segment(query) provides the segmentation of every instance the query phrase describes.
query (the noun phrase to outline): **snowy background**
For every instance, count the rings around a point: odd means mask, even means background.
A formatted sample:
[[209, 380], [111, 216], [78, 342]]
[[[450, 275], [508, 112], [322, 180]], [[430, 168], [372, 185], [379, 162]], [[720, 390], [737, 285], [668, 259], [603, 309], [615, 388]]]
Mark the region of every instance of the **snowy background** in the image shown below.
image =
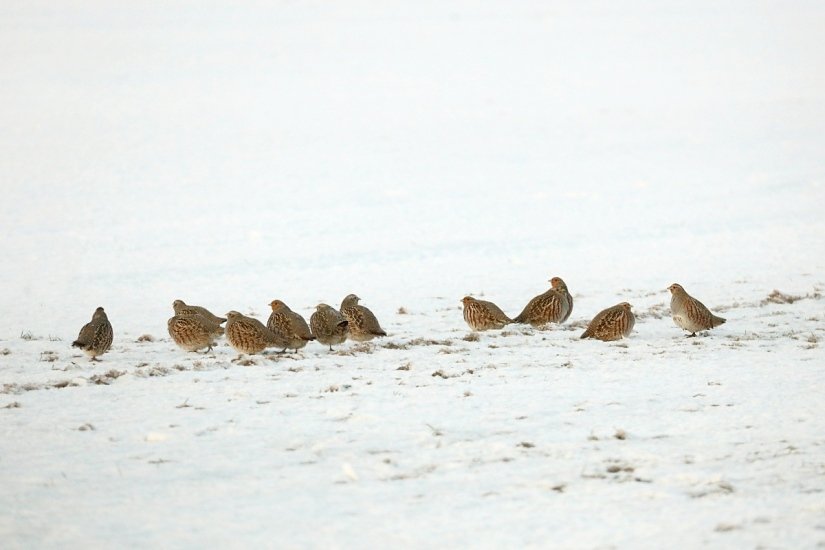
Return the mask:
[[[6, 547], [266, 545], [284, 547], [364, 547], [372, 544], [591, 547], [687, 546], [813, 547], [825, 545], [825, 329], [822, 294], [825, 289], [825, 43], [825, 6], [818, 2], [378, 2], [137, 2], [127, 6], [92, 0], [60, 2], [10, 0], [0, 4], [0, 366], [0, 535]], [[182, 353], [169, 341], [165, 326], [173, 299], [266, 317], [270, 300], [279, 298], [307, 317], [320, 300], [336, 306], [351, 291], [375, 312], [390, 336], [371, 348], [347, 343], [334, 355], [313, 343], [296, 357], [259, 357], [244, 367], [224, 343], [207, 356]], [[577, 301], [568, 326], [542, 331], [522, 327], [469, 339], [458, 302], [464, 294], [482, 294], [513, 315], [555, 275], [565, 279]], [[729, 321], [707, 337], [687, 340], [669, 319], [667, 285], [676, 281]], [[613, 344], [577, 340], [585, 322], [604, 307], [627, 300], [639, 315], [632, 338]], [[95, 366], [68, 345], [99, 304], [106, 308], [115, 330], [114, 348]]]

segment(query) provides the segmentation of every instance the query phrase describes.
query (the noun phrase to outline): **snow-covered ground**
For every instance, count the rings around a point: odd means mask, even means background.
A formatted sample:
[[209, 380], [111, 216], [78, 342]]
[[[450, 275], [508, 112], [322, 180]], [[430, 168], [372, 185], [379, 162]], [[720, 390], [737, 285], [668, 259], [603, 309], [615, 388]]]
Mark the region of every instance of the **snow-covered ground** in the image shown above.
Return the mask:
[[[592, 548], [731, 547], [800, 548], [825, 546], [825, 222], [821, 214], [825, 199], [825, 6], [817, 2], [486, 2], [141, 2], [125, 5], [89, 0], [62, 3], [14, 0], [0, 4], [0, 181], [0, 538], [3, 548], [161, 546], [370, 547], [375, 545]], [[165, 326], [176, 297], [222, 312], [234, 309], [266, 319], [269, 301], [278, 297], [307, 317], [319, 301], [336, 305], [350, 291], [359, 294], [391, 335], [369, 346], [346, 343], [332, 353], [314, 343], [298, 354], [257, 356], [241, 363], [224, 341], [209, 355], [184, 354], [169, 341]], [[542, 331], [517, 326], [472, 337], [460, 314], [464, 294], [483, 295], [513, 315], [555, 275], [565, 278], [577, 302], [568, 324]], [[729, 321], [706, 336], [688, 340], [669, 318], [667, 285], [677, 282]], [[630, 339], [612, 344], [577, 339], [594, 313], [621, 300], [633, 303], [638, 322]], [[116, 329], [113, 349], [94, 365], [69, 345], [100, 304]]]

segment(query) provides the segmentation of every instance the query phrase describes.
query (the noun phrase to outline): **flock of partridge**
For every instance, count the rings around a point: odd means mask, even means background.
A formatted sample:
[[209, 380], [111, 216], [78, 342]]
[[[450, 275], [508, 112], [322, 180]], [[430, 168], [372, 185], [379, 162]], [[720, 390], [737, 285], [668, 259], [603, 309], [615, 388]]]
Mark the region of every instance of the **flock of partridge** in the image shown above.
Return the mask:
[[[236, 311], [229, 311], [224, 318], [215, 315], [203, 307], [185, 304], [181, 299], [173, 302], [174, 315], [167, 324], [169, 334], [179, 347], [188, 351], [211, 350], [217, 338], [223, 334], [235, 350], [243, 354], [257, 354], [268, 348], [299, 350], [314, 339], [330, 348], [349, 339], [362, 342], [386, 335], [374, 314], [367, 308], [358, 304], [359, 296], [351, 294], [342, 300], [340, 311], [324, 303], [317, 305], [309, 323], [280, 300], [270, 302], [272, 311], [266, 324]], [[462, 299], [464, 319], [473, 331], [499, 329], [511, 323], [523, 323], [538, 327], [553, 323], [564, 323], [573, 310], [573, 299], [562, 278], [553, 277], [548, 291], [531, 299], [519, 315], [511, 319], [494, 303], [466, 296]], [[723, 324], [726, 320], [713, 314], [699, 301], [691, 296], [677, 283], [669, 287], [671, 294], [671, 314], [676, 325], [695, 336], [697, 331], [708, 330]], [[597, 313], [581, 337], [610, 341], [628, 337], [635, 323], [635, 317], [628, 302], [623, 302]], [[102, 307], [98, 307], [89, 323], [83, 326], [77, 339], [72, 345], [80, 348], [93, 360], [110, 349], [113, 338], [112, 327]]]
[[[511, 319], [494, 303], [465, 296], [462, 301], [464, 305], [464, 319], [473, 330], [499, 329], [510, 323], [523, 323], [538, 327], [551, 323], [563, 323], [569, 318], [573, 307], [573, 299], [564, 281], [558, 277], [554, 277], [550, 280], [551, 288], [544, 293], [532, 298], [519, 315]], [[726, 319], [714, 315], [698, 300], [689, 295], [681, 285], [673, 283], [668, 289], [671, 293], [671, 314], [676, 325], [695, 336], [697, 331], [712, 329], [724, 323]], [[627, 337], [636, 323], [631, 304], [623, 302], [599, 312], [590, 322], [581, 338], [593, 338], [605, 341], [612, 341]]]

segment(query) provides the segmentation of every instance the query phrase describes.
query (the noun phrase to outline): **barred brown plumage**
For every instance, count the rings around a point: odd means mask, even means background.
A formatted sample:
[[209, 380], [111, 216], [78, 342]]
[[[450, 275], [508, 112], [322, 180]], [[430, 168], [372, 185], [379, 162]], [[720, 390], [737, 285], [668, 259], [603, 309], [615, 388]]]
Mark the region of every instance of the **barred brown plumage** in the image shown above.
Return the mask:
[[618, 340], [624, 337], [628, 337], [635, 323], [635, 317], [631, 309], [631, 304], [624, 302], [599, 312], [592, 320], [585, 331], [580, 338], [593, 338], [605, 341], [609, 341]]
[[321, 343], [329, 346], [330, 351], [332, 351], [332, 346], [342, 343], [346, 340], [348, 333], [348, 321], [342, 316], [340, 312], [327, 304], [321, 303], [316, 306], [316, 311], [310, 316], [310, 326], [312, 333], [317, 339]]
[[367, 308], [358, 304], [360, 298], [354, 294], [348, 294], [342, 302], [340, 311], [342, 315], [348, 322], [349, 338], [355, 341], [363, 342], [371, 340], [376, 337], [386, 336], [386, 332], [381, 327], [375, 315]]
[[113, 339], [113, 329], [103, 308], [104, 307], [97, 307], [94, 313], [91, 321], [83, 326], [80, 331], [78, 337], [72, 344], [73, 347], [78, 347], [89, 357], [91, 361], [98, 361], [97, 356], [105, 353], [110, 349]]
[[552, 288], [541, 294], [531, 299], [520, 314], [512, 320], [517, 323], [524, 323], [529, 324], [535, 327], [539, 327], [552, 322], [556, 323], [560, 323], [569, 315], [569, 307], [566, 292], [560, 292]]
[[671, 304], [671, 314], [675, 324], [679, 327], [691, 333], [689, 337], [696, 336], [697, 331], [712, 329], [726, 322], [726, 319], [715, 315], [702, 303], [688, 294], [681, 285], [674, 283], [668, 289], [672, 293]]
[[461, 301], [463, 305], [463, 317], [472, 330], [477, 331], [482, 331], [492, 329], [499, 329], [513, 322], [498, 306], [491, 302], [482, 300], [478, 300], [469, 296], [465, 296]]
[[270, 304], [272, 311], [267, 322], [267, 328], [275, 334], [285, 339], [286, 343], [284, 350], [289, 349], [297, 350], [305, 347], [308, 342], [317, 339], [312, 334], [304, 318], [299, 314], [291, 310], [285, 303], [280, 300], [273, 300]]
[[259, 353], [268, 347], [286, 348], [289, 342], [284, 338], [273, 333], [262, 323], [256, 319], [245, 316], [236, 311], [231, 311], [226, 314], [227, 324], [225, 329], [227, 340], [234, 349], [240, 353], [253, 354]]
[[217, 337], [224, 333], [224, 329], [219, 324], [215, 323], [199, 314], [190, 314], [186, 315], [176, 315], [170, 318], [167, 323], [167, 328], [170, 335], [176, 344], [181, 348], [187, 351], [197, 351], [203, 348], [207, 348], [206, 352], [211, 351]]

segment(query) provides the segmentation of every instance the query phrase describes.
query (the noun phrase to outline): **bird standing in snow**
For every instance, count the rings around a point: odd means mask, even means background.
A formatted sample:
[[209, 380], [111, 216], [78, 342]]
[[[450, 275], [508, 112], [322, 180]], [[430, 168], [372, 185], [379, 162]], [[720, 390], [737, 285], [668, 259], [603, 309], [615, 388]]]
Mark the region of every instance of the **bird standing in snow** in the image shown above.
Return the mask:
[[240, 353], [253, 354], [259, 353], [268, 347], [277, 347], [285, 349], [290, 342], [285, 337], [275, 334], [257, 319], [245, 316], [236, 311], [231, 311], [226, 314], [227, 320], [225, 331], [227, 340], [234, 349]]
[[113, 330], [103, 307], [97, 307], [91, 321], [83, 326], [79, 333], [78, 337], [72, 344], [73, 347], [77, 347], [84, 351], [85, 354], [89, 356], [91, 361], [98, 361], [97, 356], [103, 354], [110, 349], [113, 339]]
[[463, 309], [463, 317], [472, 330], [477, 331], [482, 331], [492, 329], [500, 329], [513, 322], [498, 306], [491, 302], [482, 300], [478, 300], [470, 296], [466, 296], [462, 299]]
[[381, 327], [375, 315], [367, 308], [358, 304], [360, 298], [354, 294], [350, 294], [343, 299], [340, 310], [341, 314], [348, 322], [349, 334], [349, 338], [355, 341], [362, 342], [369, 341], [376, 337], [386, 336], [386, 332]]
[[270, 304], [272, 311], [267, 323], [267, 328], [274, 333], [285, 338], [287, 341], [284, 351], [288, 348], [297, 350], [305, 347], [308, 342], [317, 339], [312, 334], [304, 318], [299, 314], [291, 310], [285, 303], [280, 300], [273, 300]]
[[529, 324], [535, 327], [543, 326], [549, 323], [561, 323], [569, 314], [569, 305], [567, 296], [565, 291], [559, 292], [554, 287], [531, 299], [520, 314], [512, 320], [515, 322]]
[[225, 333], [223, 327], [199, 314], [182, 314], [171, 317], [167, 323], [168, 332], [176, 344], [181, 348], [187, 351], [194, 352], [207, 347], [206, 353], [211, 351], [217, 337]]
[[672, 293], [671, 304], [671, 314], [675, 324], [679, 327], [691, 333], [687, 337], [695, 337], [697, 331], [712, 329], [726, 322], [726, 319], [717, 316], [711, 313], [706, 306], [699, 301], [688, 294], [681, 285], [674, 283], [667, 288]]
[[310, 327], [313, 335], [317, 338], [318, 342], [329, 346], [330, 351], [332, 351], [332, 346], [343, 343], [346, 339], [348, 334], [348, 322], [341, 314], [341, 313], [327, 304], [321, 303], [316, 306], [316, 311], [310, 316]]
[[635, 317], [631, 310], [631, 304], [624, 302], [599, 312], [592, 320], [585, 331], [580, 338], [593, 338], [605, 341], [610, 341], [617, 340], [628, 337], [635, 323]]

